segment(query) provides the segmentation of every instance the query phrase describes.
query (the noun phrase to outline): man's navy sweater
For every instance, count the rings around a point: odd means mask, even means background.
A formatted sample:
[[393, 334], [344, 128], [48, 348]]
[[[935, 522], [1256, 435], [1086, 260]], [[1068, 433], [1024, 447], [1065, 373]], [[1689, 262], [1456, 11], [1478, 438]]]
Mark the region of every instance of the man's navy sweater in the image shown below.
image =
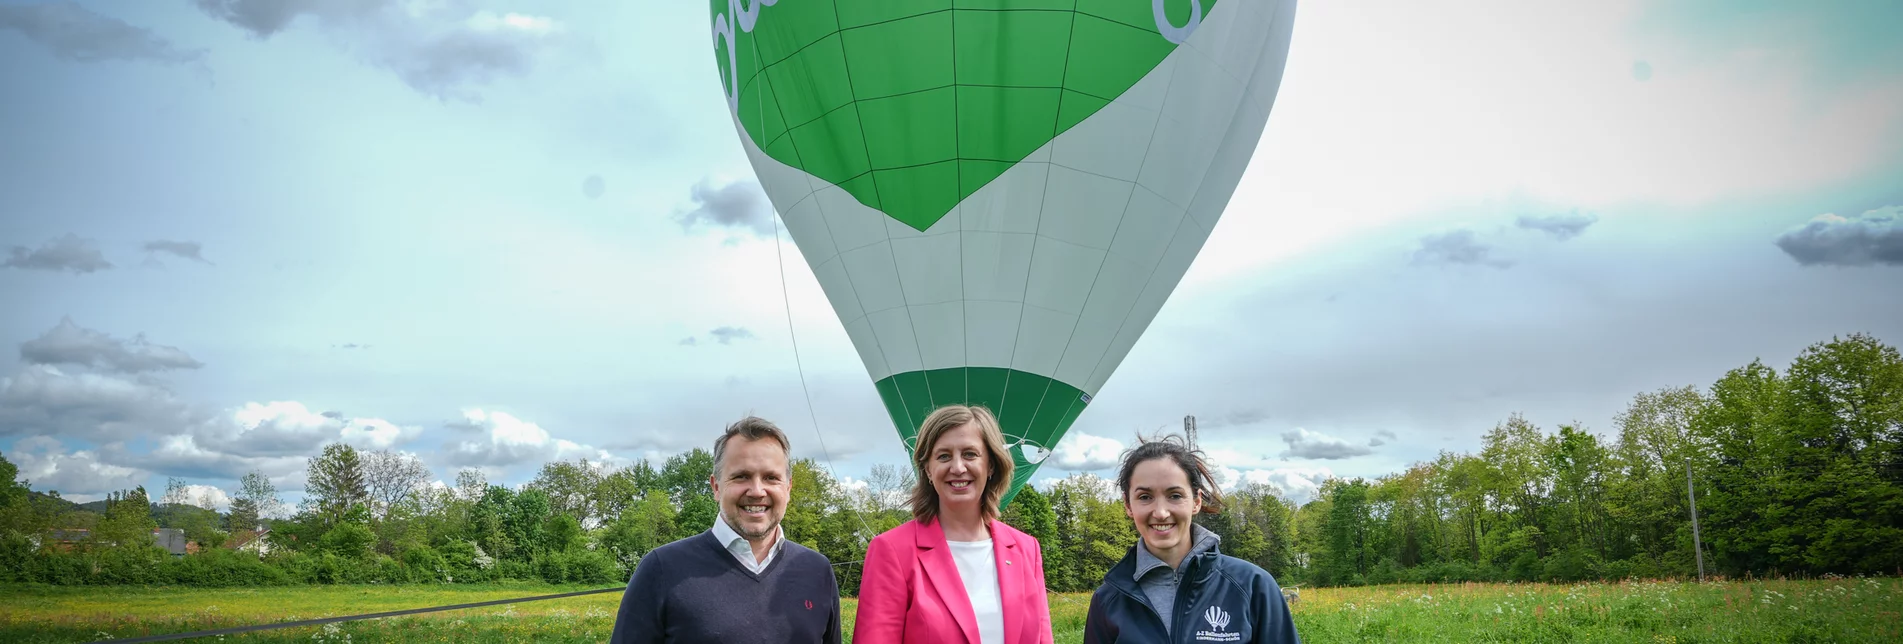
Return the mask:
[[611, 641], [616, 644], [677, 642], [766, 643], [814, 643], [837, 644], [841, 641], [839, 591], [829, 560], [811, 549], [790, 541], [758, 576], [747, 569], [707, 531], [657, 548], [640, 560], [621, 601]]

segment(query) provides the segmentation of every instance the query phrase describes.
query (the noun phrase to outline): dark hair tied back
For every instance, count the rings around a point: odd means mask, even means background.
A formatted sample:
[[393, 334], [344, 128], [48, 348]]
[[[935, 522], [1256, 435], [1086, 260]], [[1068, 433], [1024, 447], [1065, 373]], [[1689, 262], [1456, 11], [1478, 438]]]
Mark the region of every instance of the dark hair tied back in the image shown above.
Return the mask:
[[1179, 435], [1170, 434], [1153, 439], [1145, 439], [1139, 434], [1137, 446], [1125, 452], [1116, 483], [1124, 502], [1128, 504], [1130, 480], [1138, 464], [1157, 459], [1168, 459], [1184, 471], [1191, 488], [1202, 501], [1202, 513], [1215, 514], [1221, 512], [1223, 502], [1220, 491], [1206, 463], [1202, 452], [1190, 449]]

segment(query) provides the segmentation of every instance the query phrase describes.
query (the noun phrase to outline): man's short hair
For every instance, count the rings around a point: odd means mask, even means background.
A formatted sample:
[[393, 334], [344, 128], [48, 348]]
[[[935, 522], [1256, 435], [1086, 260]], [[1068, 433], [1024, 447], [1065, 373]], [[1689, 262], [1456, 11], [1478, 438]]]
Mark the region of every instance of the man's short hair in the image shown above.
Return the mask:
[[736, 436], [740, 436], [750, 441], [772, 438], [777, 441], [787, 455], [787, 475], [791, 477], [790, 441], [782, 430], [769, 421], [753, 416], [748, 416], [728, 426], [721, 437], [716, 440], [713, 453], [714, 461], [714, 476], [719, 477], [722, 472], [721, 466], [728, 441]]

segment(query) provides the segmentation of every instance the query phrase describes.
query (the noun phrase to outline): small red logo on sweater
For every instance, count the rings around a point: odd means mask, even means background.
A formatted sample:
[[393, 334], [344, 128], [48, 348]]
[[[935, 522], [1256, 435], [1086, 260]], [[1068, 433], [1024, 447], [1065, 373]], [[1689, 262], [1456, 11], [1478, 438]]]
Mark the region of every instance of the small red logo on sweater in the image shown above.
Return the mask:
[[805, 600], [804, 603], [806, 609], [810, 611], [813, 607], [813, 602], [810, 600]]

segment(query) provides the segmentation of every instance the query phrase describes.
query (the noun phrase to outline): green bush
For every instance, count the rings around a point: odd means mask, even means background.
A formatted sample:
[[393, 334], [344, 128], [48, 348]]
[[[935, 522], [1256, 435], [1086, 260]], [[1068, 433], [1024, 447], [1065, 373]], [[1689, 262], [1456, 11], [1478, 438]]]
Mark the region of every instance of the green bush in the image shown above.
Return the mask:
[[171, 560], [165, 563], [164, 578], [172, 584], [205, 587], [227, 587], [285, 585], [291, 583], [291, 577], [284, 569], [267, 564], [254, 555], [229, 550], [213, 549]]
[[586, 550], [573, 550], [566, 552], [548, 553], [535, 556], [532, 563], [541, 580], [553, 584], [575, 583], [590, 584], [610, 584], [621, 580], [621, 565], [605, 552]]

